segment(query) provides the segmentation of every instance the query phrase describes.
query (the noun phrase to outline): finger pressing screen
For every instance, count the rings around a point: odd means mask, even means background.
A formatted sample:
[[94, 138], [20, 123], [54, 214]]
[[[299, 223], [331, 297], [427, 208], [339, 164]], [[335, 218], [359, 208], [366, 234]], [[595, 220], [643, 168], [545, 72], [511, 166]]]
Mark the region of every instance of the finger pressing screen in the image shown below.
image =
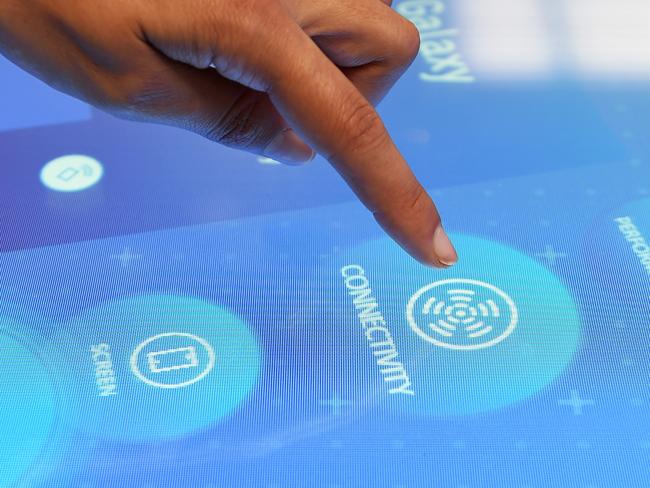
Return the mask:
[[373, 214], [382, 227], [413, 256], [425, 264], [447, 267], [457, 262], [457, 255], [442, 226], [439, 214], [432, 200], [417, 180], [391, 139], [377, 113], [367, 100], [296, 24], [295, 29], [288, 29], [283, 42], [268, 48], [278, 50], [277, 56], [283, 56], [285, 62], [268, 65], [268, 91], [273, 103], [288, 122], [308, 143], [329, 160]]

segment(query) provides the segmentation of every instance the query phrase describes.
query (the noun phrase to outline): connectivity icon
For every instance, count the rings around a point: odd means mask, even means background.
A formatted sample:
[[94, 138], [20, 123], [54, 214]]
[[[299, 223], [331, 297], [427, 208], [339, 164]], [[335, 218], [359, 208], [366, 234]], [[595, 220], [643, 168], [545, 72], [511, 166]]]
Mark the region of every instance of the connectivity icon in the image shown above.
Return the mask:
[[433, 283], [423, 287], [411, 297], [407, 305], [407, 319], [412, 330], [425, 340], [443, 348], [468, 351], [490, 347], [506, 339], [516, 328], [518, 321], [518, 311], [514, 302], [506, 293], [494, 286], [477, 280], [461, 279], [451, 279]]

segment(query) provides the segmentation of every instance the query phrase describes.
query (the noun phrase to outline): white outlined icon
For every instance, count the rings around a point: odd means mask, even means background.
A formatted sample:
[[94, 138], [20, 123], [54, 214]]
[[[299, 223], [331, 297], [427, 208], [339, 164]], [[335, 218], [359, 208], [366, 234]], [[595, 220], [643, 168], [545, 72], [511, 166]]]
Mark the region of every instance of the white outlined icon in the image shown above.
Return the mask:
[[190, 368], [195, 368], [199, 366], [199, 362], [196, 349], [192, 346], [152, 352], [147, 354], [147, 362], [149, 369], [152, 373], [161, 373]]
[[96, 159], [83, 155], [67, 155], [55, 159], [47, 163], [42, 169], [40, 173], [40, 179], [43, 185], [52, 190], [60, 192], [76, 192], [85, 190], [97, 184], [103, 178], [103, 167]]
[[[151, 386], [166, 389], [184, 388], [200, 381], [209, 375], [215, 366], [216, 358], [213, 347], [203, 338], [187, 333], [165, 333], [148, 338], [137, 346], [130, 357], [130, 366], [133, 373], [138, 379]], [[170, 348], [171, 343], [180, 346]]]
[[410, 298], [406, 311], [408, 323], [414, 332], [427, 341], [444, 348], [467, 351], [487, 348], [501, 342], [513, 332], [517, 325], [519, 318], [518, 310], [512, 298], [498, 288], [490, 284], [475, 280], [463, 279], [452, 279], [435, 282], [423, 287]]

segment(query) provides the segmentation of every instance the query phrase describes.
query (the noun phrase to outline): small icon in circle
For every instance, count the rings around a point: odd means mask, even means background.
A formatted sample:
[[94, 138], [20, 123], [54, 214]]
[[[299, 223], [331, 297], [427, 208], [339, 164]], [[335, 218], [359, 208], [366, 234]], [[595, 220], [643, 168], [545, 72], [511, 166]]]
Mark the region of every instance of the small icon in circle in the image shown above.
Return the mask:
[[194, 346], [178, 348], [147, 353], [147, 361], [149, 369], [152, 373], [160, 373], [189, 368], [198, 368], [199, 362], [197, 352]]
[[490, 347], [504, 340], [514, 331], [518, 322], [518, 310], [512, 298], [495, 286], [477, 280], [461, 279], [451, 279], [436, 282], [425, 286], [416, 292], [410, 299], [407, 305], [407, 318], [410, 326], [422, 339], [444, 348], [467, 351]]
[[148, 338], [137, 346], [133, 352], [130, 359], [131, 370], [138, 379], [153, 387], [168, 389], [184, 388], [202, 380], [211, 372], [215, 365], [216, 359], [213, 347], [203, 338], [187, 333], [165, 333]]
[[50, 189], [61, 192], [75, 192], [84, 190], [93, 186], [99, 182], [103, 175], [103, 167], [98, 161], [88, 156], [80, 155], [68, 155], [52, 160], [41, 169], [40, 178], [43, 185]]

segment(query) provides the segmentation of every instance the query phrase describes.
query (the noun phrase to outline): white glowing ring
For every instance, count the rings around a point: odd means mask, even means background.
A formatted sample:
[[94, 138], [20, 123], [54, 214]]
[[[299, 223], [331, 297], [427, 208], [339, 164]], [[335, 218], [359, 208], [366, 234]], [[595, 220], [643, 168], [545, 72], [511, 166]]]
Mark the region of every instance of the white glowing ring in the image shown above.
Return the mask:
[[[519, 317], [516, 305], [510, 296], [495, 286], [480, 281], [467, 279], [450, 279], [432, 283], [421, 288], [411, 297], [407, 305], [406, 312], [408, 322], [411, 329], [423, 339], [437, 346], [449, 349], [467, 351], [487, 348], [495, 345], [501, 342], [509, 336], [517, 326]], [[509, 324], [502, 334], [485, 343], [466, 345], [449, 344], [432, 337], [420, 328], [414, 318], [413, 311], [417, 300], [425, 293], [432, 289], [451, 284], [463, 284], [476, 286], [487, 289], [496, 294], [504, 300], [508, 306], [510, 310], [511, 319]]]

